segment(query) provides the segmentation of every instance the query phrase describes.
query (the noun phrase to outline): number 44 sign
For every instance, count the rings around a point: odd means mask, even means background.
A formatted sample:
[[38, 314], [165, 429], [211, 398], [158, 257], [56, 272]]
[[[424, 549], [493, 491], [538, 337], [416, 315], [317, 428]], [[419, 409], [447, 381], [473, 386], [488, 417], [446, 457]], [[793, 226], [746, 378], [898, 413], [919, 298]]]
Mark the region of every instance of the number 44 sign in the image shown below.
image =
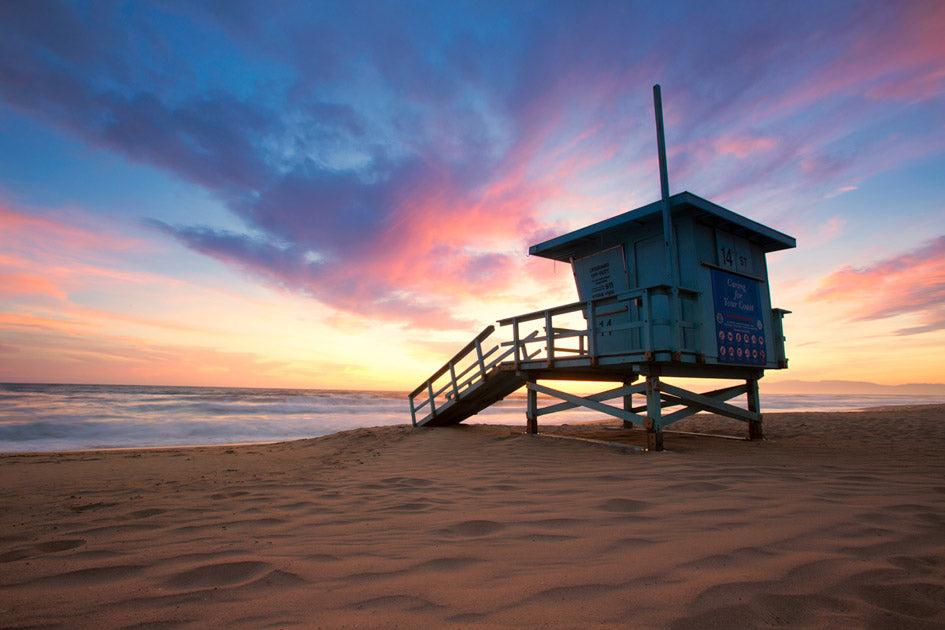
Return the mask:
[[716, 269], [711, 269], [715, 314], [718, 361], [724, 363], [762, 365], [766, 364], [766, 339], [761, 309], [759, 281]]

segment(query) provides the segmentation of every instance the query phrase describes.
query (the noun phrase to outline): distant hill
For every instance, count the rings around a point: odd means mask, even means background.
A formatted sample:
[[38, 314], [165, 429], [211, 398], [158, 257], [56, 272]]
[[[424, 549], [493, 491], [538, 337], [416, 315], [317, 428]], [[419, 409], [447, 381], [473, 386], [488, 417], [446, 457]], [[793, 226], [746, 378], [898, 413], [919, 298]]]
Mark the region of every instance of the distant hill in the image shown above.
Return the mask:
[[895, 385], [884, 385], [861, 381], [832, 380], [814, 381], [793, 380], [773, 381], [761, 380], [762, 393], [779, 394], [852, 395], [865, 394], [882, 395], [945, 396], [945, 383], [922, 383]]

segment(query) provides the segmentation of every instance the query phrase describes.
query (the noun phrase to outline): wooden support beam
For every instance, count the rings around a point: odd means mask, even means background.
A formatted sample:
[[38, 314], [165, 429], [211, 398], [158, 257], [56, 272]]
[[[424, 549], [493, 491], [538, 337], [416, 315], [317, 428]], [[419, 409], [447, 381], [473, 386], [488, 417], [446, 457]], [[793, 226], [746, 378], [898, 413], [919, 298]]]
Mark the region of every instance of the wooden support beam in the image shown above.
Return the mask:
[[649, 376], [645, 379], [647, 403], [647, 414], [644, 427], [647, 434], [647, 446], [648, 450], [657, 451], [663, 451], [663, 446], [662, 420], [661, 415], [662, 404], [660, 394], [661, 384], [658, 377], [653, 376]]
[[[681, 405], [686, 408], [672, 413], [663, 417], [663, 427], [667, 426], [679, 420], [683, 419], [701, 411], [715, 411], [703, 405], [688, 402], [682, 399], [663, 392], [662, 397], [664, 401], [664, 407], [668, 406]], [[739, 385], [726, 388], [722, 388], [701, 394], [702, 396], [711, 397], [721, 401], [727, 400], [741, 394], [745, 393], [746, 385]]]
[[[643, 391], [646, 385], [641, 384], [635, 386], [631, 385], [609, 390], [588, 396], [585, 398], [598, 402], [630, 394], [634, 392], [639, 393]], [[538, 415], [546, 415], [551, 413], [555, 413], [572, 409], [582, 405], [570, 402], [564, 402], [544, 407], [538, 411]]]
[[673, 423], [695, 414], [703, 410], [699, 407], [693, 407], [689, 406], [664, 416], [662, 417], [663, 426], [668, 426]]
[[756, 412], [748, 411], [722, 402], [716, 398], [691, 392], [687, 390], [664, 383], [660, 386], [666, 392], [674, 395], [684, 401], [687, 405], [700, 407], [707, 411], [712, 411], [718, 414], [748, 422], [758, 420], [760, 415]]
[[[623, 397], [623, 410], [629, 412], [633, 413], [633, 407], [632, 400], [634, 391], [628, 391]], [[623, 425], [625, 429], [633, 429], [633, 423], [623, 419]], [[632, 382], [627, 380], [624, 384], [624, 388], [632, 387]]]
[[753, 378], [746, 381], [747, 395], [747, 405], [749, 410], [757, 415], [757, 420], [749, 420], [749, 440], [764, 440], [762, 420], [762, 416], [760, 412], [760, 400], [758, 384], [758, 379]]
[[[530, 382], [528, 384], [529, 392], [536, 391], [565, 401], [571, 403], [575, 406], [585, 407], [605, 414], [614, 417], [625, 420], [641, 422], [643, 419], [635, 414], [627, 412], [620, 408], [598, 402], [587, 397], [583, 397], [571, 394]], [[536, 411], [537, 409], [537, 399], [536, 401]]]
[[532, 381], [526, 382], [527, 392], [526, 425], [526, 432], [533, 435], [538, 433], [538, 428], [537, 421], [538, 415], [537, 410], [537, 392], [535, 388], [537, 384]]

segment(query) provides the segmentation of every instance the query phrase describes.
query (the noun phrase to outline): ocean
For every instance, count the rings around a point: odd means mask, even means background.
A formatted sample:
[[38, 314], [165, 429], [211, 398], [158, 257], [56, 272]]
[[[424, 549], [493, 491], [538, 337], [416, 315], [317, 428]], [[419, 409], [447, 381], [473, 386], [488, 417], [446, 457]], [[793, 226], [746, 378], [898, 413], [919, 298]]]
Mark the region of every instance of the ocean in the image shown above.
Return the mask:
[[[410, 423], [409, 405], [405, 393], [303, 389], [271, 389], [94, 385], [0, 384], [0, 453], [14, 453], [145, 447], [191, 446], [273, 442], [309, 438], [356, 428]], [[762, 395], [762, 411], [849, 410], [875, 406], [945, 402], [945, 397], [891, 396]], [[524, 425], [524, 395], [513, 395], [465, 422]], [[597, 420], [605, 416], [588, 410], [575, 410], [551, 416], [555, 424]]]

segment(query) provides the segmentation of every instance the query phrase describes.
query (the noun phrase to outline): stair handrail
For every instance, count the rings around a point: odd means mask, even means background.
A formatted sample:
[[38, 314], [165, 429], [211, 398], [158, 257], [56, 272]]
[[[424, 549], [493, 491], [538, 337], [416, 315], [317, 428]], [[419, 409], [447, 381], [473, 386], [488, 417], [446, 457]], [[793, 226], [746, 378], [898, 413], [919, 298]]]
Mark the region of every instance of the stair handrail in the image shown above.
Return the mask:
[[[484, 379], [487, 371], [483, 358], [492, 352], [484, 354], [481, 347], [482, 342], [495, 331], [495, 325], [489, 325], [439, 369], [408, 395], [410, 403], [412, 422], [416, 425], [416, 413], [426, 405], [430, 404], [430, 415], [436, 415], [435, 398], [451, 387], [455, 393], [458, 389], [457, 377], [455, 371], [455, 366], [475, 349], [477, 353], [477, 362], [472, 365], [477, 365], [480, 369], [480, 377]], [[451, 373], [450, 382], [435, 392], [433, 390], [433, 383], [447, 372]], [[415, 405], [413, 400], [425, 390], [427, 394], [427, 399]], [[473, 383], [475, 379], [469, 379], [463, 384], [468, 387]], [[461, 373], [460, 378], [469, 372], [469, 367]]]

